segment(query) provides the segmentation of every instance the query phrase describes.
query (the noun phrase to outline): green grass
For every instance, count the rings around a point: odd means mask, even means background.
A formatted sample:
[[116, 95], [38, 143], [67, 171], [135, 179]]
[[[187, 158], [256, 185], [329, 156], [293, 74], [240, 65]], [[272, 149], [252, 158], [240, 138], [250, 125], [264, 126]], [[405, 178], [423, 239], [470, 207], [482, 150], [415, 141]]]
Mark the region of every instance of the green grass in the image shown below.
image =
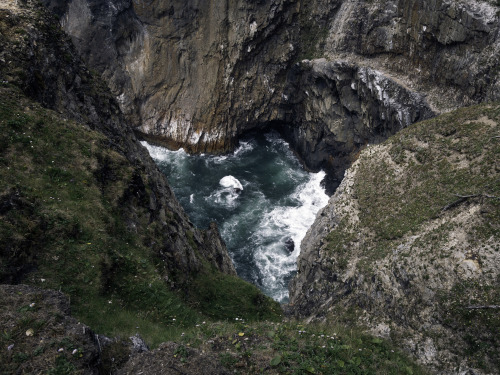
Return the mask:
[[[29, 293], [19, 292], [15, 294], [4, 293], [3, 289], [0, 293], [0, 301], [3, 308], [0, 314], [0, 345], [3, 349], [0, 353], [0, 373], [36, 373], [65, 374], [76, 373], [77, 367], [80, 369], [85, 366], [82, 362], [83, 354], [88, 348], [79, 335], [64, 329], [67, 323], [61, 315], [59, 308], [52, 298], [47, 299], [40, 293], [33, 292]], [[90, 354], [85, 352], [85, 356]]]
[[[423, 224], [442, 215], [444, 208], [458, 200], [457, 195], [479, 195], [475, 200], [481, 200], [486, 212], [485, 221], [479, 226], [472, 228], [478, 241], [497, 235], [500, 229], [500, 200], [484, 196], [500, 197], [500, 178], [494, 166], [498, 164], [500, 152], [500, 141], [496, 136], [498, 131], [478, 119], [483, 116], [495, 121], [500, 122], [500, 111], [498, 106], [479, 106], [462, 109], [409, 127], [388, 140], [391, 161], [365, 157], [355, 176], [354, 192], [360, 207], [360, 226], [367, 229], [373, 240], [366, 243], [373, 248], [364, 252], [371, 259], [382, 259], [394, 246], [394, 242], [409, 234], [416, 233]], [[353, 227], [346, 231], [341, 225], [329, 235], [330, 248], [338, 252], [341, 245], [345, 247], [353, 240], [349, 233], [357, 233]]]
[[191, 299], [204, 314], [215, 319], [228, 319], [232, 320], [236, 317], [240, 317], [250, 321], [257, 320], [276, 320], [281, 318], [281, 308], [279, 303], [264, 295], [257, 289], [253, 285], [249, 284], [234, 276], [207, 271], [210, 267], [206, 266], [205, 271], [195, 277], [190, 293]]
[[397, 349], [384, 340], [364, 334], [360, 331], [317, 324], [304, 325], [296, 322], [284, 323], [272, 323], [268, 322], [252, 323], [234, 319], [232, 324], [202, 324], [195, 328], [185, 332], [180, 341], [183, 345], [218, 352], [221, 363], [228, 369], [241, 374], [263, 373], [282, 374], [425, 374], [423, 370], [416, 365]]
[[[170, 274], [158, 252], [146, 244], [163, 242], [161, 230], [156, 223], [150, 223], [138, 212], [141, 228], [136, 234], [127, 228], [121, 208], [121, 200], [138, 176], [147, 183], [147, 179], [120, 154], [109, 147], [109, 143], [104, 136], [38, 106], [27, 100], [15, 89], [1, 88], [0, 97], [0, 166], [0, 202], [2, 207], [0, 225], [0, 280], [10, 282], [23, 282], [63, 291], [70, 296], [75, 316], [104, 334], [126, 336], [138, 332], [153, 346], [176, 335], [178, 327], [192, 326], [205, 319], [226, 319], [243, 306], [241, 313], [248, 319], [278, 318], [281, 310], [277, 304], [264, 297], [257, 288], [235, 277], [223, 276], [206, 265], [197, 278], [191, 278], [194, 286], [180, 285], [173, 289], [166, 278], [175, 279], [175, 275]], [[191, 245], [196, 248], [194, 238], [189, 238]], [[198, 291], [190, 294], [185, 292], [194, 288]], [[217, 296], [207, 300], [206, 295]]]

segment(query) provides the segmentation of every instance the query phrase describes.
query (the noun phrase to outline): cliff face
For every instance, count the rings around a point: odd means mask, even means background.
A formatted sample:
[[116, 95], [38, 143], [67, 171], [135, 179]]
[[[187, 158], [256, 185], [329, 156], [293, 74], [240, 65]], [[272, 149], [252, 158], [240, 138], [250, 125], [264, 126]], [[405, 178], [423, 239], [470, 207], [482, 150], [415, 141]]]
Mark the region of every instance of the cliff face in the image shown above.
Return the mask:
[[498, 313], [500, 265], [499, 240], [500, 192], [498, 163], [500, 152], [498, 137], [500, 109], [499, 105], [484, 105], [460, 110], [408, 127], [383, 144], [367, 147], [350, 169], [328, 205], [321, 211], [302, 243], [298, 272], [290, 286], [291, 308], [297, 317], [328, 322], [339, 321], [365, 327], [375, 334], [389, 338], [418, 358], [420, 362], [440, 373], [494, 373], [499, 369]]
[[[268, 110], [270, 103], [276, 109], [280, 101], [285, 71], [293, 51], [293, 31], [284, 27], [291, 25], [298, 6], [294, 1], [251, 2], [247, 1], [226, 2], [214, 1], [155, 1], [151, 2], [111, 1], [106, 2], [78, 0], [70, 2], [44, 1], [54, 10], [59, 13], [63, 27], [72, 37], [79, 51], [89, 64], [103, 74], [124, 111], [141, 132], [160, 137], [171, 147], [182, 147], [195, 152], [222, 152], [232, 149], [238, 135], [257, 124], [268, 122], [278, 115]], [[274, 88], [277, 82], [282, 82], [279, 89]]]
[[241, 134], [255, 127], [277, 126], [311, 169], [327, 168], [333, 178], [332, 186], [338, 184], [345, 168], [362, 145], [379, 141], [411, 123], [463, 105], [499, 98], [500, 88], [496, 65], [499, 55], [498, 7], [488, 2], [432, 1], [317, 1], [309, 2], [280, 0], [223, 2], [209, 1], [159, 1], [143, 2], [126, 0], [101, 2], [85, 0], [44, 0], [46, 4], [60, 15], [61, 23], [86, 61], [106, 78], [122, 109], [140, 131], [171, 147], [183, 147], [192, 152], [222, 152], [231, 150]]

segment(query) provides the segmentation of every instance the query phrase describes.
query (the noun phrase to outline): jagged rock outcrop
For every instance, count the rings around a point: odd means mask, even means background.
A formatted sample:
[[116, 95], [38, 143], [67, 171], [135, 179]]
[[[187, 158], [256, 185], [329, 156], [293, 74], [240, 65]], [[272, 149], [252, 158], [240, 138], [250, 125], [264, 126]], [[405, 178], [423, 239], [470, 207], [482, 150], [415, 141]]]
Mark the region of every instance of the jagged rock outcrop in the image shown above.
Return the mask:
[[500, 154], [498, 135], [500, 120], [500, 106], [496, 104], [465, 108], [409, 127], [382, 144], [367, 147], [350, 169], [328, 205], [318, 214], [315, 222], [302, 242], [297, 274], [290, 286], [291, 309], [294, 314], [309, 321], [343, 322], [363, 327], [380, 336], [390, 338], [436, 372], [442, 374], [494, 374], [500, 363], [497, 329], [500, 323], [498, 313], [500, 266], [499, 240], [500, 194], [498, 159]]
[[378, 143], [405, 127], [417, 121], [431, 117], [435, 114], [427, 103], [423, 95], [413, 91], [376, 70], [365, 66], [360, 66], [346, 60], [331, 61], [323, 59], [307, 60], [297, 63], [289, 75], [289, 85], [284, 94], [290, 105], [291, 110], [280, 130], [284, 137], [289, 140], [300, 155], [307, 155], [306, 162], [308, 167], [316, 170], [323, 168], [330, 172], [329, 190], [337, 186], [342, 179], [345, 167], [351, 164], [356, 151], [362, 146], [368, 143]]
[[[46, 4], [60, 15], [62, 24], [87, 62], [104, 75], [124, 111], [140, 131], [149, 135], [151, 140], [172, 147], [183, 147], [192, 152], [222, 152], [231, 150], [240, 135], [255, 127], [277, 126], [311, 169], [325, 168], [331, 173], [331, 188], [337, 186], [344, 171], [362, 145], [378, 141], [408, 124], [463, 105], [500, 98], [500, 86], [498, 74], [499, 38], [498, 4], [485, 1], [436, 1], [418, 0], [380, 1], [304, 1], [275, 0], [267, 2], [240, 1], [227, 3], [208, 1], [133, 2], [129, 0], [111, 0], [104, 2], [85, 0], [44, 0]], [[383, 92], [375, 92], [375, 81], [385, 82]], [[363, 74], [372, 82], [363, 82]]]

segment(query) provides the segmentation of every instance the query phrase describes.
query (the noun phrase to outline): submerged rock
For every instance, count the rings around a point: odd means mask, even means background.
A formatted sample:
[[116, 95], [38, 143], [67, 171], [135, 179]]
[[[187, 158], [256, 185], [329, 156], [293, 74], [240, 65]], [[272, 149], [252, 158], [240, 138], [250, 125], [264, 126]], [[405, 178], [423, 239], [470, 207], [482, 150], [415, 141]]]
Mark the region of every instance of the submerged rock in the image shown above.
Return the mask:
[[292, 253], [295, 249], [295, 244], [292, 238], [287, 238], [284, 243], [285, 245], [286, 250], [290, 253]]

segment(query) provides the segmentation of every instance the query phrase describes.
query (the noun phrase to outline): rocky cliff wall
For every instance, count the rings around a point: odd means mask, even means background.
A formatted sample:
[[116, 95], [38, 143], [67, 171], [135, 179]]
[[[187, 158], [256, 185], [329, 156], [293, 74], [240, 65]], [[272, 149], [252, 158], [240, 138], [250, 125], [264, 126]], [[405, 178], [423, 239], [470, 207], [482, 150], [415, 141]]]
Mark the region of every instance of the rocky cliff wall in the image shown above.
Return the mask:
[[[69, 2], [44, 1], [60, 15], [63, 27], [71, 36], [79, 51], [89, 64], [100, 72], [109, 83], [123, 110], [141, 132], [158, 137], [171, 147], [183, 147], [192, 152], [224, 152], [232, 149], [239, 134], [257, 124], [268, 122], [277, 116], [276, 110], [281, 98], [285, 72], [293, 52], [293, 29], [288, 28], [299, 5], [293, 1], [241, 1], [231, 2], [209, 1], [110, 1], [104, 2], [77, 0]], [[271, 105], [275, 111], [268, 110]]]
[[339, 184], [346, 166], [351, 164], [360, 148], [369, 143], [376, 143], [412, 123], [466, 105], [500, 98], [500, 84], [497, 60], [499, 55], [499, 7], [486, 2], [432, 1], [402, 1], [316, 1], [302, 4], [299, 20], [300, 30], [298, 42], [298, 61], [289, 72], [283, 103], [285, 126], [283, 132], [311, 169], [326, 168], [331, 174], [330, 188]]
[[104, 75], [124, 111], [138, 130], [149, 135], [151, 140], [174, 148], [183, 147], [192, 152], [224, 152], [232, 149], [241, 134], [253, 128], [277, 126], [311, 169], [325, 168], [330, 172], [332, 189], [338, 184], [343, 172], [359, 149], [368, 143], [376, 142], [410, 123], [460, 106], [498, 98], [500, 94], [497, 62], [499, 55], [499, 37], [498, 6], [486, 1], [473, 2], [412, 0], [388, 1], [289, 1], [285, 0], [221, 2], [211, 1], [151, 1], [111, 0], [106, 2], [45, 0], [46, 4], [58, 13], [62, 24], [87, 62]]

